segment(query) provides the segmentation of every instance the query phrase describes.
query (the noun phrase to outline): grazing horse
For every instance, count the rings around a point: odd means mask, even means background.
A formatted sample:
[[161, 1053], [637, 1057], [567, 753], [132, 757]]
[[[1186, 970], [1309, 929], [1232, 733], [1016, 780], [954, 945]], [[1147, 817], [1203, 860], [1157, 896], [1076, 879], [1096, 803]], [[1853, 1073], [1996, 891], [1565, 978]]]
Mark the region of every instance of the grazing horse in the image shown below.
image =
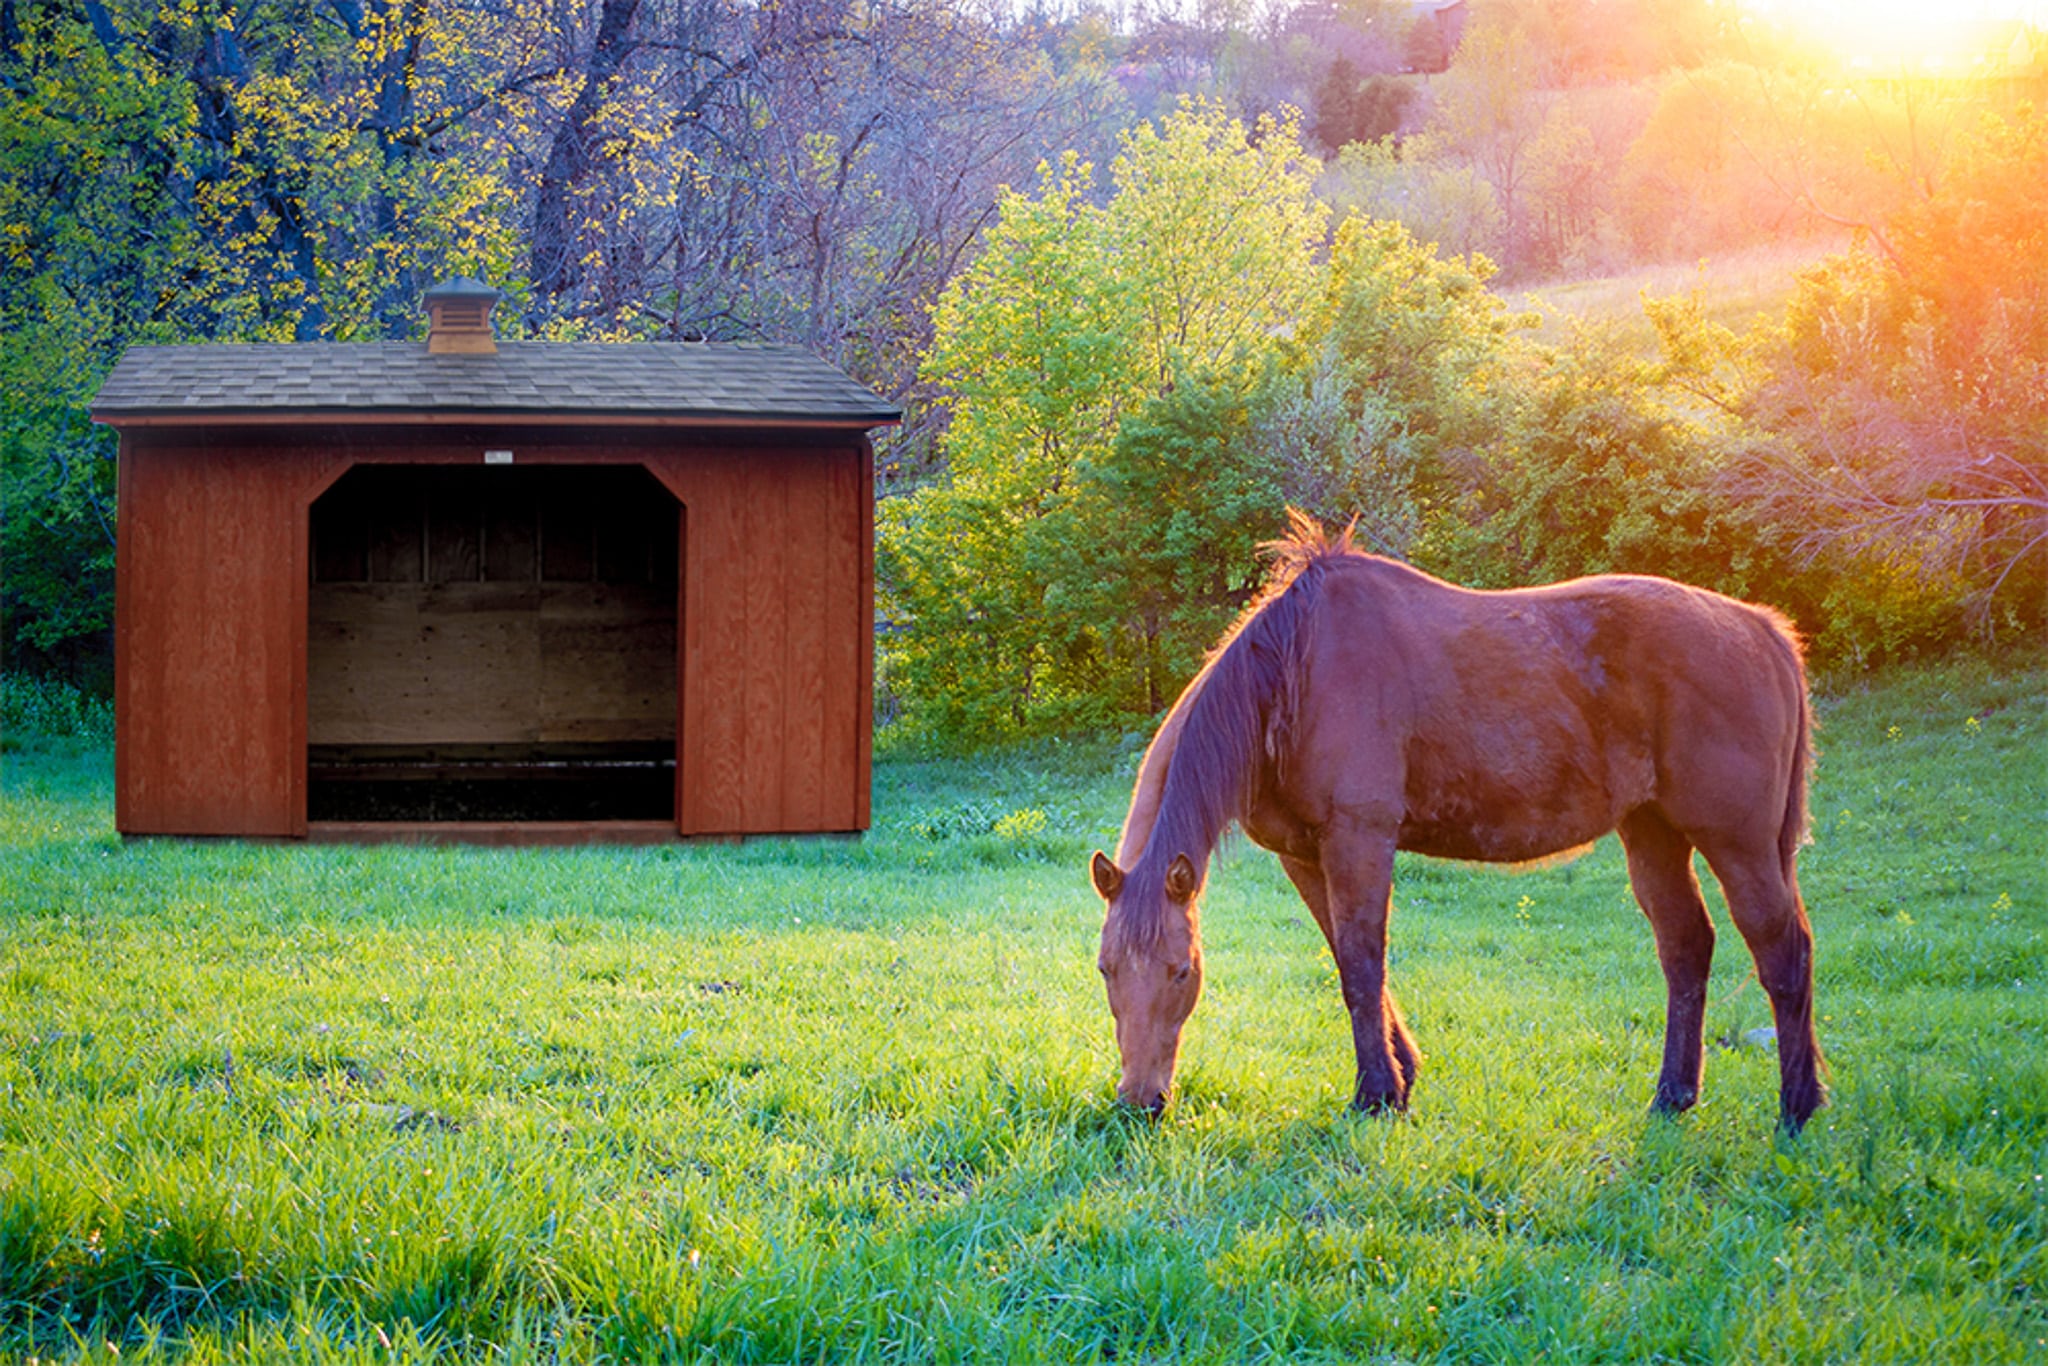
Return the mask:
[[1099, 955], [1121, 1055], [1120, 1100], [1156, 1112], [1164, 1106], [1204, 969], [1197, 908], [1212, 850], [1231, 821], [1277, 856], [1331, 946], [1357, 1052], [1355, 1108], [1405, 1110], [1418, 1067], [1418, 1051], [1386, 984], [1386, 942], [1395, 851], [1514, 865], [1578, 852], [1609, 830], [1620, 832], [1635, 897], [1651, 924], [1668, 989], [1666, 1035], [1654, 1109], [1681, 1112], [1700, 1094], [1706, 993], [1715, 935], [1692, 863], [1697, 849], [1719, 882], [1774, 1010], [1781, 1072], [1781, 1125], [1795, 1133], [1826, 1100], [1813, 1021], [1811, 928], [1796, 884], [1795, 857], [1806, 831], [1811, 722], [1800, 648], [1785, 621], [1769, 610], [1653, 576], [1599, 576], [1520, 591], [1473, 592], [1363, 552], [1297, 514], [1270, 581], [1171, 709], [1142, 761], [1115, 860], [1094, 854], [1092, 880], [1108, 906]]

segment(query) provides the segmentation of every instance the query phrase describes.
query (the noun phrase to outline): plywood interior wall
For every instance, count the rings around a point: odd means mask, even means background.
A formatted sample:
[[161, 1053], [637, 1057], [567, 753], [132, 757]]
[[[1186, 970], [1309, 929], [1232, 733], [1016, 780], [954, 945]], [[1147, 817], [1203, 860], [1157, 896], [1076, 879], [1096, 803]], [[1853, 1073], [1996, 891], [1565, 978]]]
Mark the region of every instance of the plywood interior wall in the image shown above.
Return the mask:
[[316, 745], [530, 744], [675, 739], [677, 711], [677, 621], [680, 509], [674, 497], [642, 469], [626, 466], [519, 468], [385, 466], [358, 466], [313, 505], [307, 646], [307, 741]]

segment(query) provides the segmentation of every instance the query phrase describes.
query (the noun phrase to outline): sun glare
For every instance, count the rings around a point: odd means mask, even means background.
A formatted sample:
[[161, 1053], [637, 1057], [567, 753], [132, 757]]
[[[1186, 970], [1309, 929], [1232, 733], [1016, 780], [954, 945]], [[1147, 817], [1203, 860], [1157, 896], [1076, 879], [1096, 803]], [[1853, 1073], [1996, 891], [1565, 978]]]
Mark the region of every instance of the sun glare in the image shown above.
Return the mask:
[[1784, 24], [1828, 48], [1852, 65], [1869, 68], [1898, 68], [1951, 71], [2004, 62], [2022, 27], [2048, 28], [2048, 0], [1746, 0], [1750, 9], [1771, 22]]

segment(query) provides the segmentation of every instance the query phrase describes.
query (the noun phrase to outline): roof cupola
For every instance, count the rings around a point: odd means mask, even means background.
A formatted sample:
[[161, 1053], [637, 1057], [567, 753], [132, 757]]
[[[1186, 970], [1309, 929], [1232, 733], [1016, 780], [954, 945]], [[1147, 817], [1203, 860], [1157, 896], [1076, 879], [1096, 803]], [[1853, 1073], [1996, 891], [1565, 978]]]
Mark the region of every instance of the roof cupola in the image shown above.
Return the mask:
[[423, 296], [429, 319], [428, 355], [456, 354], [461, 355], [495, 354], [497, 349], [490, 321], [491, 310], [502, 296], [499, 291], [473, 279], [457, 277], [430, 288]]

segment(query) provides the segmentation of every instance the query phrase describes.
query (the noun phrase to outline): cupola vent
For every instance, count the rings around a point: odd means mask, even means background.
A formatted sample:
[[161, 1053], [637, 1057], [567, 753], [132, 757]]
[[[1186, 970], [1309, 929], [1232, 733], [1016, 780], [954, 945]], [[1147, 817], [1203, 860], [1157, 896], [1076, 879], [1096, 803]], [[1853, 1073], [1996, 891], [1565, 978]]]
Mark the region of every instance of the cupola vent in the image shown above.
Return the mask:
[[458, 277], [429, 289], [424, 296], [429, 321], [428, 350], [429, 355], [458, 354], [495, 354], [497, 349], [490, 321], [492, 309], [501, 296], [500, 292], [476, 280]]

